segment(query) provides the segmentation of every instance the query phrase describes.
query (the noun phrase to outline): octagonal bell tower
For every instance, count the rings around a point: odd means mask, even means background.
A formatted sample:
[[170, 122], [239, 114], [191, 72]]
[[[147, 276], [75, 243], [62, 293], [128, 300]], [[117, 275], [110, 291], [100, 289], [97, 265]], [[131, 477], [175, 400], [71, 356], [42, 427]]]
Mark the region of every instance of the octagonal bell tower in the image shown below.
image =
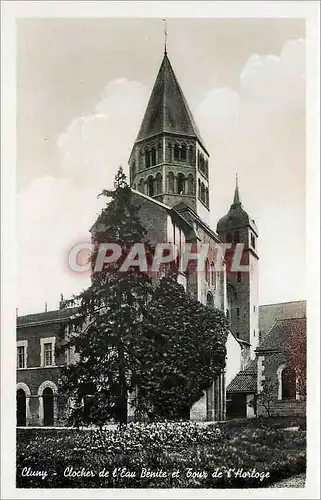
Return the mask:
[[165, 50], [163, 59], [144, 115], [141, 126], [129, 159], [130, 175], [130, 183], [133, 188], [170, 206], [174, 206], [183, 202], [194, 210], [204, 221], [209, 222], [209, 155], [177, 79]]

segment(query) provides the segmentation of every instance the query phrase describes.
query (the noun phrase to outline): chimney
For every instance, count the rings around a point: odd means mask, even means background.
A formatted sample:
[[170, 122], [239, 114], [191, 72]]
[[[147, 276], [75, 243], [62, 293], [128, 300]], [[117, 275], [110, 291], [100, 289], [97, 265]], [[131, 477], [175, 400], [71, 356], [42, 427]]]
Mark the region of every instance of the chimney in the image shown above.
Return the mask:
[[62, 292], [60, 295], [59, 308], [60, 310], [65, 308], [64, 299]]
[[45, 311], [46, 313], [48, 308], [47, 307], [47, 302], [45, 302]]
[[18, 308], [16, 308], [16, 317], [18, 317]]

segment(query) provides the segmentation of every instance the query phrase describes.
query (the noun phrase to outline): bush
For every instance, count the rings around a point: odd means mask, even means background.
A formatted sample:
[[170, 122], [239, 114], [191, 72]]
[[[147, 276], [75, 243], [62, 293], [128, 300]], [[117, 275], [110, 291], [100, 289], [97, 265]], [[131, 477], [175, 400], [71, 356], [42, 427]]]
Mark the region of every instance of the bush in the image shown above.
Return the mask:
[[[203, 426], [192, 422], [143, 424], [136, 423], [111, 430], [79, 430], [19, 429], [17, 444], [17, 487], [24, 488], [60, 487], [69, 488], [227, 488], [265, 487], [270, 483], [305, 470], [306, 459], [305, 446], [305, 431], [301, 429], [290, 433], [283, 428], [289, 426], [289, 421], [254, 420], [235, 425], [233, 421], [215, 425]], [[34, 476], [22, 476], [22, 472], [29, 468], [48, 472], [45, 478]]]

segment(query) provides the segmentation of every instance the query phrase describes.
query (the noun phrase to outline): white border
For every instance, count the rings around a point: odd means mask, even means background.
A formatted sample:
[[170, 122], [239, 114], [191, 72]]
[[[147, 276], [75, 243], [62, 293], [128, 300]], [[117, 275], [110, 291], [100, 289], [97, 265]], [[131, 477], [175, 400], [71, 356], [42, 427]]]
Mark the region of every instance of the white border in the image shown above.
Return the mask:
[[[112, 2], [69, 2], [33, 1], [14, 2], [6, 1], [1, 3], [2, 15], [2, 65], [3, 73], [1, 98], [3, 115], [1, 135], [2, 149], [1, 175], [2, 187], [1, 261], [2, 265], [1, 288], [2, 373], [1, 396], [2, 417], [1, 426], [2, 454], [1, 467], [1, 497], [5, 499], [18, 498], [92, 498], [151, 498], [249, 498], [319, 498], [319, 424], [320, 418], [319, 352], [320, 344], [319, 327], [319, 260], [320, 256], [319, 237], [319, 187], [320, 99], [319, 95], [320, 81], [320, 68], [319, 31], [320, 8], [318, 1], [273, 1], [185, 2], [181, 1], [151, 2], [146, 1]], [[89, 489], [23, 490], [15, 488], [15, 400], [12, 396], [15, 392], [15, 340], [16, 276], [15, 261], [16, 250], [15, 235], [16, 157], [15, 124], [16, 108], [15, 85], [16, 78], [15, 57], [15, 21], [17, 17], [131, 17], [182, 18], [193, 17], [200, 18], [215, 17], [244, 18], [254, 17], [305, 18], [307, 23], [307, 213], [308, 284], [308, 474], [306, 489], [218, 490], [95, 490]]]

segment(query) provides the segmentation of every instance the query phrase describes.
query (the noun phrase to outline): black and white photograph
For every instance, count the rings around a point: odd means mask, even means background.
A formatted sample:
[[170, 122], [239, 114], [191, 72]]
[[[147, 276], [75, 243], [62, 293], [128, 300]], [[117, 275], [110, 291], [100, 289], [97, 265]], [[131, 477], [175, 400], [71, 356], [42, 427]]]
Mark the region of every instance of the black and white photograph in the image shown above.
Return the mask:
[[15, 79], [11, 86], [7, 77], [2, 87], [4, 148], [2, 152], [3, 233], [2, 244], [2, 404], [3, 444], [13, 451], [5, 466], [12, 483], [2, 498], [83, 498], [134, 498], [133, 494], [184, 498], [184, 490], [190, 498], [318, 498], [319, 472], [319, 335], [319, 226], [319, 157], [314, 155], [319, 127], [318, 98], [319, 2], [154, 2], [119, 2], [1, 2], [6, 19], [2, 68]]

